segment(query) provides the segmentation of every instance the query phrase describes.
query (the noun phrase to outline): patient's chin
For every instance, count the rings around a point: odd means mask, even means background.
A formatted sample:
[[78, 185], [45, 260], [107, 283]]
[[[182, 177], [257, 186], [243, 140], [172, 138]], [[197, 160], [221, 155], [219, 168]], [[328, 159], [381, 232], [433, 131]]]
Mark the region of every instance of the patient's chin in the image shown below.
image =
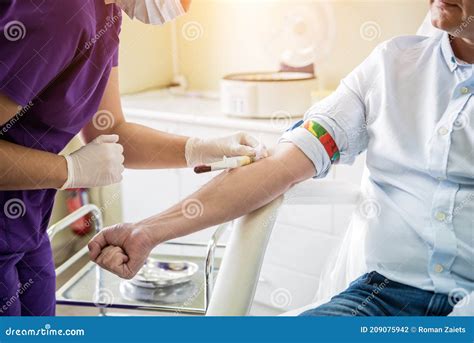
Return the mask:
[[458, 32], [459, 32], [459, 28], [462, 27], [462, 21], [450, 20], [449, 18], [437, 17], [439, 18], [434, 18], [432, 19], [432, 23], [434, 27], [452, 34]]
[[452, 33], [457, 31], [461, 27], [462, 27], [464, 22], [463, 17], [462, 11], [455, 10], [449, 11], [445, 10], [441, 10], [435, 7], [434, 6], [431, 10], [432, 23], [434, 27], [438, 28], [438, 29]]

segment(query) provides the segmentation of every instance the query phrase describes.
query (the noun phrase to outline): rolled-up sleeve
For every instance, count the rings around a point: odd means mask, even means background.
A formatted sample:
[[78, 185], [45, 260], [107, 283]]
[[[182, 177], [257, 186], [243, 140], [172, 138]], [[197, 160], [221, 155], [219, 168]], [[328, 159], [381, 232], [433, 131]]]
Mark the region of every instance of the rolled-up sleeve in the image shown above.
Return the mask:
[[[296, 145], [312, 162], [315, 168], [315, 178], [322, 178], [327, 175], [333, 163], [352, 164], [357, 156], [367, 149], [369, 138], [366, 120], [366, 108], [365, 99], [373, 83], [374, 78], [377, 73], [377, 65], [382, 47], [378, 47], [365, 61], [343, 80], [335, 92], [309, 109], [300, 125], [296, 125], [291, 129], [284, 133], [279, 142], [290, 142]], [[311, 121], [324, 129], [325, 133], [330, 136], [330, 140], [337, 146], [338, 159], [334, 159], [329, 155], [327, 146], [311, 132], [304, 123]]]

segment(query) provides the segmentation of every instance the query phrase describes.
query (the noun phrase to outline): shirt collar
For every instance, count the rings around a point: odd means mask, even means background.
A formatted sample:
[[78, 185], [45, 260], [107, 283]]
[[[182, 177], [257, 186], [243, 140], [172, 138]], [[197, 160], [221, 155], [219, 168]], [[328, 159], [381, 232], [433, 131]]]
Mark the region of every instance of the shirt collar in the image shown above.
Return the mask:
[[454, 72], [458, 66], [458, 63], [453, 51], [450, 40], [450, 36], [446, 31], [443, 35], [441, 43], [441, 49], [445, 60], [447, 65], [451, 72]]
[[460, 63], [456, 57], [452, 48], [450, 35], [446, 32], [444, 32], [442, 37], [441, 44], [441, 49], [446, 63], [451, 72], [453, 72], [459, 67], [465, 65], [460, 64]]

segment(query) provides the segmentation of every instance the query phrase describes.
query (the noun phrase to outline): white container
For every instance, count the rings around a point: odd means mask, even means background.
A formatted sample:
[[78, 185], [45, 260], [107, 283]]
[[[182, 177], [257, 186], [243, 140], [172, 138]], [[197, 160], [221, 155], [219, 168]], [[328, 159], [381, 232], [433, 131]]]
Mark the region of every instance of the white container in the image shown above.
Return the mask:
[[293, 72], [265, 72], [263, 73], [252, 73], [232, 74], [223, 78], [221, 82], [221, 108], [223, 113], [233, 116], [252, 118], [273, 118], [284, 113], [292, 117], [302, 116], [310, 107], [312, 103], [311, 92], [317, 89], [317, 83], [316, 78], [313, 73]]

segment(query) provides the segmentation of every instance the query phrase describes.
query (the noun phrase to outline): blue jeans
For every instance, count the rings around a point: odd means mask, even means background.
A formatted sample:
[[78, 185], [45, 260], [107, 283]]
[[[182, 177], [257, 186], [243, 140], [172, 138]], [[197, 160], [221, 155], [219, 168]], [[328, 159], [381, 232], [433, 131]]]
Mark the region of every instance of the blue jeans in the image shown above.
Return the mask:
[[349, 288], [334, 297], [327, 303], [301, 314], [303, 316], [446, 316], [452, 311], [453, 307], [448, 300], [448, 296], [443, 294], [439, 294], [409, 286], [390, 280], [374, 271], [364, 275], [350, 284]]

